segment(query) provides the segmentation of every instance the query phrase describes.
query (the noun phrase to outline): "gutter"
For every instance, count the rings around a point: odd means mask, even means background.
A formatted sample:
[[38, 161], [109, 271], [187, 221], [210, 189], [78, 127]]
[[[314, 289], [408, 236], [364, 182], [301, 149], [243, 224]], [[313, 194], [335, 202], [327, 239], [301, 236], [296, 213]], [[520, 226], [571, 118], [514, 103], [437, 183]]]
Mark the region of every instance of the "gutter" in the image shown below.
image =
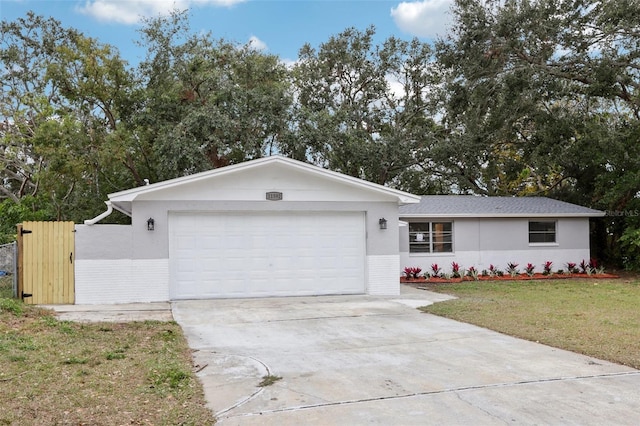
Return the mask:
[[104, 201], [107, 206], [107, 210], [99, 215], [95, 217], [92, 219], [85, 220], [84, 223], [86, 225], [93, 225], [103, 219], [110, 215], [113, 211], [113, 205], [112, 207], [111, 201]]

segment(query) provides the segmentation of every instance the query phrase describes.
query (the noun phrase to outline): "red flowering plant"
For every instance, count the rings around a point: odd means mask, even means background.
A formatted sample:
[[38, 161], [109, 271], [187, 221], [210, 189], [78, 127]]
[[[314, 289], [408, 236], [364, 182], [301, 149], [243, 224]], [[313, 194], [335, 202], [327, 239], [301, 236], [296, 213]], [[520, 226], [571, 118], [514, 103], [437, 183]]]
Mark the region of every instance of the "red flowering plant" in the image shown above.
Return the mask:
[[604, 272], [604, 268], [598, 265], [598, 261], [594, 258], [591, 258], [589, 262], [589, 266], [592, 270], [593, 273], [603, 274]]
[[589, 274], [590, 274], [590, 268], [588, 263], [583, 259], [580, 263], [579, 265], [580, 271], [580, 273]]
[[507, 272], [513, 277], [515, 277], [518, 273], [519, 272], [518, 267], [518, 263], [513, 262], [509, 262], [507, 265]]
[[405, 267], [404, 269], [404, 273], [407, 279], [408, 278], [418, 278], [421, 271], [422, 271], [421, 268], [417, 267]]
[[467, 276], [471, 277], [473, 280], [478, 281], [479, 279], [479, 274], [477, 269], [473, 266], [472, 266], [468, 268], [467, 272]]
[[442, 271], [438, 264], [435, 263], [431, 265], [431, 276], [434, 277], [438, 277], [440, 276]]
[[535, 267], [533, 264], [529, 263], [528, 262], [525, 268], [525, 271], [527, 275], [531, 277], [532, 276], [534, 275], [534, 271]]
[[579, 272], [578, 271], [576, 263], [572, 262], [569, 262], [566, 264], [567, 268], [567, 274], [575, 273]]
[[553, 262], [551, 261], [546, 261], [543, 265], [543, 275], [550, 275], [552, 271], [552, 266]]
[[490, 264], [488, 272], [491, 277], [500, 276], [504, 275], [503, 274], [501, 270], [496, 267], [492, 264]]
[[451, 267], [452, 265], [452, 277], [455, 278], [460, 278], [461, 276], [460, 271], [460, 267], [458, 263], [456, 262], [452, 262]]
[[597, 272], [598, 271], [597, 264], [597, 260], [593, 258], [591, 258], [588, 263], [583, 260], [581, 262], [579, 266], [580, 268], [581, 273], [586, 273], [584, 274], [590, 275]]

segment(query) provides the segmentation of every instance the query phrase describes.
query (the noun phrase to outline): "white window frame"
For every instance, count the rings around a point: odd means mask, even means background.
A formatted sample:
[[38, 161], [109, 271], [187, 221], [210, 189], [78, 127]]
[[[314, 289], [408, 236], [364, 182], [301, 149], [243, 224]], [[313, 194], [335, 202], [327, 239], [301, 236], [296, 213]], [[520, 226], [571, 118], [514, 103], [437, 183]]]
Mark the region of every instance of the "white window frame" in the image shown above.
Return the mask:
[[[416, 220], [408, 223], [409, 229], [409, 251], [410, 255], [449, 255], [455, 252], [454, 241], [454, 222], [450, 220]], [[450, 236], [450, 242], [444, 242], [444, 244], [450, 244], [452, 250], [448, 251], [434, 251], [434, 233], [436, 232], [433, 225], [440, 223], [450, 224], [451, 228], [449, 232]], [[427, 237], [429, 244], [428, 243], [429, 251], [413, 251], [412, 235], [419, 233], [416, 231], [412, 231], [410, 227], [414, 224], [428, 224], [428, 231], [424, 231], [424, 233], [428, 233]]]
[[[527, 223], [527, 235], [529, 246], [558, 246], [558, 220], [533, 219], [529, 219]], [[531, 237], [532, 233], [531, 228], [531, 223], [554, 223], [554, 232], [553, 230], [554, 242], [531, 242]], [[534, 231], [534, 234], [546, 235], [551, 233], [550, 232], [538, 231]]]

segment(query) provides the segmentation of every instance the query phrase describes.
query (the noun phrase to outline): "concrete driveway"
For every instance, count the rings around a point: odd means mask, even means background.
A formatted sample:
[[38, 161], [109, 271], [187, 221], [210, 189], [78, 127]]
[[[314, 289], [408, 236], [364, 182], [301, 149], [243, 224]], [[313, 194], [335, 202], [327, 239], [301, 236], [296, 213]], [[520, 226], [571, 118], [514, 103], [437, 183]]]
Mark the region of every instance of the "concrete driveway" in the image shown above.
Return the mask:
[[[470, 325], [421, 313], [414, 308], [448, 297], [428, 292], [404, 288], [402, 296], [391, 298], [353, 296], [185, 301], [173, 303], [173, 315], [184, 330], [194, 354], [210, 408], [216, 413], [221, 425], [402, 424], [566, 424], [586, 425], [638, 424], [640, 409], [640, 371], [511, 337]], [[270, 386], [257, 387], [264, 375], [283, 377]]]

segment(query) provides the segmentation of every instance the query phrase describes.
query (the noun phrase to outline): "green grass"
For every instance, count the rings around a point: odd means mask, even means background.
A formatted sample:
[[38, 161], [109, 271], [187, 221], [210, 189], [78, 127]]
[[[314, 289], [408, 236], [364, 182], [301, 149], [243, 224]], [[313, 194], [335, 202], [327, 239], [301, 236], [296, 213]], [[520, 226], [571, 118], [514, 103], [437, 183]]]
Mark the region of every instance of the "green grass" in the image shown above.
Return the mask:
[[273, 375], [266, 375], [262, 377], [262, 381], [257, 385], [260, 387], [265, 387], [273, 385], [273, 384], [282, 379], [282, 377]]
[[52, 313], [11, 299], [0, 299], [0, 425], [71, 424], [111, 425], [124, 424], [183, 425], [206, 425], [215, 423], [213, 414], [206, 408], [202, 388], [193, 371], [191, 355], [180, 327], [175, 322], [157, 322], [151, 321], [122, 324], [103, 323], [85, 324], [57, 320]]
[[0, 276], [0, 299], [5, 298], [12, 298], [13, 294], [13, 277], [11, 276]]
[[477, 325], [514, 336], [630, 366], [640, 369], [640, 279], [601, 280], [592, 279], [529, 281], [466, 282], [451, 284], [425, 284], [429, 290], [455, 295], [458, 299], [438, 303], [420, 309], [426, 312]]

